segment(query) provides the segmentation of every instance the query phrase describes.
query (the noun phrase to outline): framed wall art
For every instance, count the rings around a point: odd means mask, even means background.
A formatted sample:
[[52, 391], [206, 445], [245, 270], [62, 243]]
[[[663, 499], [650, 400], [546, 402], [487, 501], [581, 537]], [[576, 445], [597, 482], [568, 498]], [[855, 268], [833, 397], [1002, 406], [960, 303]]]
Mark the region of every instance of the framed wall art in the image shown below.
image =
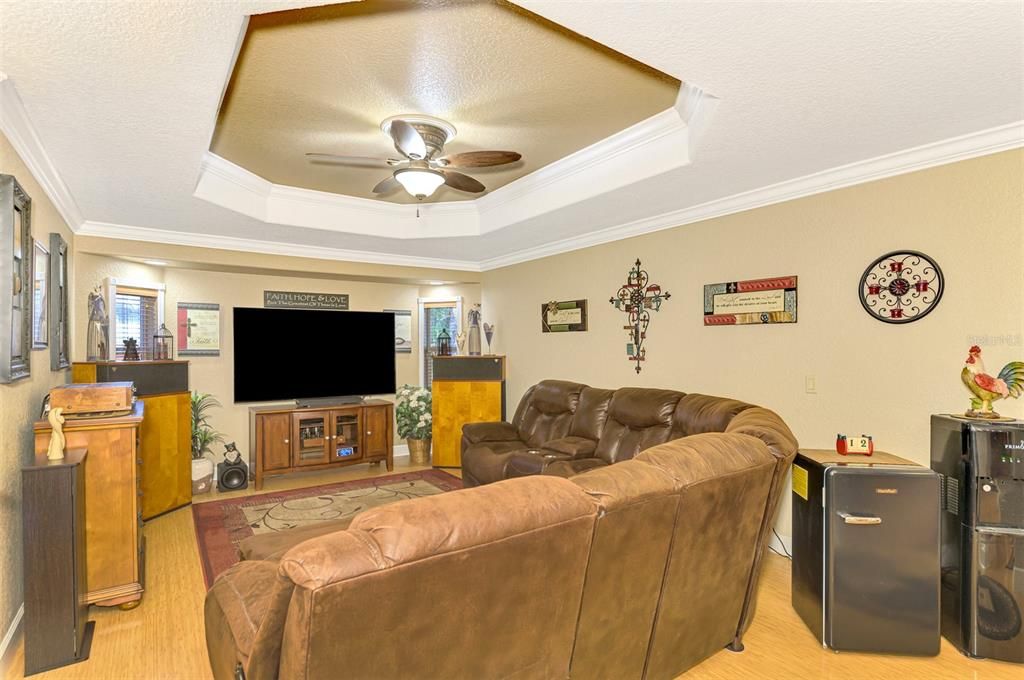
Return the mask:
[[69, 257], [68, 244], [59, 233], [49, 233], [49, 265], [48, 272], [49, 278], [48, 293], [49, 315], [48, 313], [50, 361], [51, 370], [56, 371], [70, 368], [69, 325]]
[[937, 306], [944, 292], [944, 276], [938, 264], [928, 256], [918, 251], [906, 250], [887, 253], [874, 260], [865, 270], [860, 280], [859, 299], [865, 311], [874, 318], [885, 323], [896, 324], [910, 323], [923, 318]]
[[704, 285], [704, 326], [789, 323], [795, 323], [797, 319], [797, 275], [711, 284]]
[[30, 376], [30, 355], [32, 343], [32, 289], [31, 280], [33, 249], [31, 235], [31, 199], [12, 175], [0, 175], [0, 328], [5, 336], [0, 339], [0, 383], [9, 383]]
[[412, 353], [412, 314], [411, 310], [401, 310], [385, 309], [384, 312], [389, 312], [395, 314], [395, 353]]
[[32, 298], [32, 350], [47, 348], [49, 339], [48, 320], [49, 303], [48, 298], [49, 251], [36, 240], [33, 249]]
[[567, 301], [552, 301], [541, 305], [541, 314], [542, 332], [546, 333], [555, 332], [584, 332], [588, 330], [587, 321], [587, 299]]
[[220, 356], [220, 315], [219, 304], [213, 303], [187, 303], [179, 302], [177, 306], [178, 341], [178, 356]]

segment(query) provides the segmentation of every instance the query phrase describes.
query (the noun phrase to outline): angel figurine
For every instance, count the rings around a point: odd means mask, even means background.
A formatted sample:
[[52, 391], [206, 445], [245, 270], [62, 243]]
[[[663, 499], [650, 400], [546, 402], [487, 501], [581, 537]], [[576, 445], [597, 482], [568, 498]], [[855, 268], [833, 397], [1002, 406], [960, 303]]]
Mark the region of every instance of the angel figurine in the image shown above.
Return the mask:
[[108, 359], [107, 344], [109, 325], [109, 319], [106, 309], [106, 303], [98, 286], [89, 294], [88, 301], [89, 317], [87, 331], [87, 361], [102, 361]]
[[48, 460], [60, 460], [64, 458], [64, 451], [66, 443], [66, 438], [62, 429], [65, 419], [62, 413], [64, 409], [59, 407], [50, 410], [47, 416], [47, 419], [52, 429], [47, 454]]

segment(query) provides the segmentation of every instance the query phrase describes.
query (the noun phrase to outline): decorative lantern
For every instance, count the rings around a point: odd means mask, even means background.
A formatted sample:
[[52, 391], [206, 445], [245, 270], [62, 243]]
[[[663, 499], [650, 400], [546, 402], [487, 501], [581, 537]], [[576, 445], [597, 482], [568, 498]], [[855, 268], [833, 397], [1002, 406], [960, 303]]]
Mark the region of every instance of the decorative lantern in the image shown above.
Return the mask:
[[154, 336], [153, 353], [153, 360], [173, 360], [173, 336], [165, 324], [162, 323], [158, 331]]
[[437, 353], [438, 356], [451, 356], [452, 352], [451, 347], [451, 337], [447, 329], [442, 329], [438, 336], [438, 340], [437, 344], [438, 348]]

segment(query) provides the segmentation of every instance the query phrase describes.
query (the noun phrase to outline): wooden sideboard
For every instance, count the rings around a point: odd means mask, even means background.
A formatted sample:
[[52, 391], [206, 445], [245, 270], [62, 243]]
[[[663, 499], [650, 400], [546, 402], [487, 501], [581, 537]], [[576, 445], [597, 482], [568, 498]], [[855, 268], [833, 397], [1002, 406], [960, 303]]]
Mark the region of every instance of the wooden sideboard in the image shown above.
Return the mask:
[[[85, 462], [85, 513], [87, 602], [105, 606], [120, 605], [123, 609], [138, 605], [144, 589], [144, 544], [139, 504], [139, 436], [144, 414], [144, 404], [137, 401], [130, 415], [113, 417], [67, 420], [63, 428], [66, 439], [66, 450], [83, 448], [89, 450]], [[51, 428], [47, 420], [34, 423], [35, 453], [45, 455], [50, 441]]]
[[160, 360], [156, 361], [133, 361], [73, 362], [72, 367], [72, 383], [85, 383], [129, 381], [134, 382], [138, 399], [145, 403], [145, 416], [141, 426], [141, 505], [142, 519], [146, 520], [191, 503], [191, 396], [188, 385], [189, 361]]
[[393, 471], [393, 406], [391, 402], [373, 399], [354, 404], [342, 404], [311, 408], [261, 406], [250, 408], [250, 449], [253, 453], [252, 467], [257, 491], [263, 488], [264, 477], [354, 464], [385, 462], [388, 471]]
[[496, 355], [433, 357], [432, 416], [433, 467], [461, 467], [461, 441], [463, 424], [474, 422], [500, 421], [505, 419], [505, 357]]

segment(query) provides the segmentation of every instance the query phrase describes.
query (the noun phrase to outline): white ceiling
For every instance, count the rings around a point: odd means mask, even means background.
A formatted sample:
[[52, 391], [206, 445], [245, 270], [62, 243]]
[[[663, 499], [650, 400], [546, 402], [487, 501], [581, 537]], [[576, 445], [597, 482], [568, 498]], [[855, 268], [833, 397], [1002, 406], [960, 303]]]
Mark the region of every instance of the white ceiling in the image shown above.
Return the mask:
[[714, 95], [720, 102], [685, 165], [637, 183], [521, 219], [480, 235], [451, 238], [393, 238], [271, 223], [214, 205], [194, 195], [246, 14], [317, 4], [306, 1], [251, 0], [73, 3], [50, 0], [0, 1], [0, 69], [16, 88], [37, 139], [33, 140], [5, 102], [3, 129], [36, 169], [52, 164], [68, 191], [56, 201], [82, 232], [169, 242], [287, 252], [309, 245], [309, 255], [470, 268], [499, 265], [955, 159], [1024, 144], [1024, 31], [1021, 2], [805, 3], [522, 0], [521, 6]]

